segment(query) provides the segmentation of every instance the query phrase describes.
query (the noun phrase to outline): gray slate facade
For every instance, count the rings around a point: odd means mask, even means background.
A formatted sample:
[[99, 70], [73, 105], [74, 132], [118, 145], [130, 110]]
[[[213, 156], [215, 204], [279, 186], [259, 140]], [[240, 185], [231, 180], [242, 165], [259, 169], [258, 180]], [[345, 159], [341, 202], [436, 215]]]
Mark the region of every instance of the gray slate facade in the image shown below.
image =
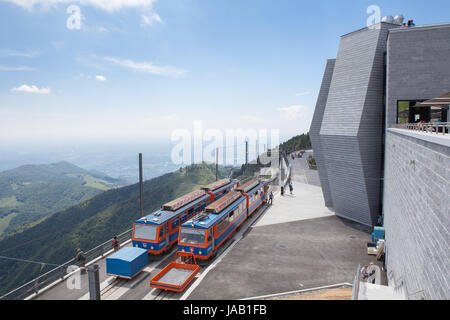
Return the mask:
[[387, 51], [387, 98], [386, 127], [388, 128], [397, 123], [397, 101], [402, 100], [428, 100], [442, 95], [450, 91], [450, 24], [443, 25], [402, 29], [394, 29], [389, 33]]
[[315, 146], [314, 151], [314, 156], [317, 166], [321, 168], [318, 172], [321, 185], [324, 197], [325, 205], [328, 206], [333, 206], [332, 199], [325, 163], [324, 153], [319, 138], [320, 130], [327, 101], [336, 59], [328, 59], [325, 71], [314, 114], [312, 119], [310, 131], [310, 137], [312, 145]]
[[328, 205], [332, 205], [337, 215], [371, 226], [375, 225], [377, 215], [383, 211], [386, 236], [386, 263], [389, 285], [404, 288], [408, 299], [450, 299], [450, 281], [445, 269], [449, 265], [450, 161], [450, 139], [446, 137], [391, 128], [397, 121], [397, 101], [414, 100], [426, 100], [440, 96], [450, 91], [450, 24], [407, 28], [382, 22], [373, 29], [365, 28], [342, 37], [336, 59], [328, 61], [311, 128], [311, 140], [315, 154], [324, 196]]
[[[319, 151], [319, 158], [324, 159], [318, 163], [319, 176], [328, 181], [329, 189], [323, 188], [324, 197], [328, 203], [332, 203], [337, 215], [371, 226], [375, 223], [378, 215], [381, 211], [380, 202], [380, 195], [382, 172], [384, 89], [384, 78], [385, 73], [384, 58], [388, 29], [399, 26], [386, 23], [380, 23], [374, 29], [367, 28], [342, 36], [323, 113], [318, 139], [313, 136], [312, 140], [313, 148]], [[323, 97], [319, 94], [318, 107], [316, 121], [320, 118]], [[311, 128], [313, 132], [319, 125], [313, 120]], [[323, 80], [326, 80], [327, 71]]]

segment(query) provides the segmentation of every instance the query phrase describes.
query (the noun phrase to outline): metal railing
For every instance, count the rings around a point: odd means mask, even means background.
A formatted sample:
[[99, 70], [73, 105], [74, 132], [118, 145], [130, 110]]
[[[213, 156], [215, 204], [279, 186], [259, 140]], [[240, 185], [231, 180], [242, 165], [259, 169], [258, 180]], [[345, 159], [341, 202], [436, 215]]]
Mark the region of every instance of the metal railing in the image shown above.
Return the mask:
[[[8, 293], [0, 297], [0, 300], [22, 300], [34, 295], [41, 293], [48, 287], [54, 286], [64, 280], [68, 275], [67, 271], [69, 266], [78, 264], [72, 259], [32, 280]], [[113, 249], [112, 244], [112, 238], [96, 247], [85, 252], [86, 258], [85, 264], [88, 264], [98, 258], [103, 256]], [[131, 239], [132, 229], [130, 229], [117, 236], [120, 244], [122, 244]]]
[[437, 123], [414, 123], [400, 124], [394, 125], [394, 128], [400, 129], [404, 129], [419, 132], [424, 132], [432, 134], [440, 134], [445, 135], [449, 134], [450, 124], [450, 122], [439, 122]]
[[358, 300], [359, 290], [361, 278], [360, 279], [361, 274], [360, 269], [361, 271], [361, 265], [359, 264], [357, 268], [356, 274], [355, 274], [353, 282], [352, 291], [352, 300]]

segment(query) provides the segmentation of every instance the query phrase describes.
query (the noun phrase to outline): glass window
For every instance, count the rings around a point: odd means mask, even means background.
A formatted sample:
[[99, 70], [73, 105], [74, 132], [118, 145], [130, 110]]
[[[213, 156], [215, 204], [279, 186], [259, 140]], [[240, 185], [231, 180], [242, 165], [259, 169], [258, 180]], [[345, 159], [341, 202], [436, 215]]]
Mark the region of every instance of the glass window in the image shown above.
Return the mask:
[[139, 239], [148, 240], [152, 240], [152, 241], [156, 240], [157, 228], [156, 226], [139, 224], [135, 224], [134, 227], [134, 238]]
[[203, 245], [205, 244], [205, 236], [206, 230], [193, 229], [187, 228], [181, 228], [180, 231], [180, 243], [186, 244]]
[[208, 234], [207, 243], [211, 243], [213, 239], [213, 228], [210, 228], [208, 232]]
[[176, 218], [172, 220], [172, 225], [171, 223], [172, 227], [172, 230], [176, 230], [179, 224], [179, 218]]
[[184, 222], [187, 218], [187, 213], [183, 213], [181, 217], [181, 222]]
[[408, 101], [399, 101], [398, 104], [398, 118], [397, 122], [400, 124], [409, 123], [409, 110], [410, 102]]
[[225, 216], [221, 221], [217, 223], [217, 235], [220, 235], [226, 228], [229, 224], [227, 219], [226, 218]]
[[164, 226], [160, 226], [159, 231], [159, 239], [163, 238], [165, 234], [165, 230]]
[[236, 211], [231, 211], [228, 215], [228, 221], [231, 222], [234, 220], [235, 212]]

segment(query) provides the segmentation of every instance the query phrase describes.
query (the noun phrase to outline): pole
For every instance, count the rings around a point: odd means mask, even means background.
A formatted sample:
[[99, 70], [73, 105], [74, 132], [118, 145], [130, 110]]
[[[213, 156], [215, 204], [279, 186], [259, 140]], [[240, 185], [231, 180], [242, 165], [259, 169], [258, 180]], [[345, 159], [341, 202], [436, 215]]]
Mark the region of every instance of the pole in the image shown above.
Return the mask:
[[95, 265], [92, 265], [87, 268], [88, 274], [89, 292], [90, 296], [90, 300], [100, 300], [101, 298], [100, 292], [99, 271], [99, 267], [97, 264], [93, 264]]
[[216, 148], [216, 182], [218, 179], [218, 158], [219, 160], [218, 156], [219, 152], [219, 148]]
[[246, 148], [245, 163], [247, 166], [248, 162], [248, 141], [244, 142], [247, 144], [245, 144]]
[[143, 209], [143, 177], [142, 158], [142, 153], [139, 153], [139, 171], [140, 197], [140, 217], [142, 217], [144, 216]]

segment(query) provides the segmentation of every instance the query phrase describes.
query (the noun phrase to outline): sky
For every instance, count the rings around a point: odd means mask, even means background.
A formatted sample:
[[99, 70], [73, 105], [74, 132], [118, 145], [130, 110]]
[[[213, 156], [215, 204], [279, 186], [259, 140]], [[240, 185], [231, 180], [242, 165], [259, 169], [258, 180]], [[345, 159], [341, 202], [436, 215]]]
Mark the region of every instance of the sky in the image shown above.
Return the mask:
[[380, 7], [382, 16], [402, 13], [406, 19], [414, 19], [417, 25], [450, 22], [450, 2], [446, 0], [421, 1], [333, 0], [301, 1], [283, 0], [0, 0], [0, 144], [9, 145], [56, 142], [69, 144], [74, 141], [85, 143], [147, 140], [157, 142], [170, 141], [172, 133], [180, 128], [193, 131], [194, 121], [202, 121], [203, 128], [222, 130], [233, 128], [279, 130], [281, 141], [309, 130], [326, 62], [337, 54], [340, 35], [365, 27], [369, 14], [366, 9], [373, 4]]

